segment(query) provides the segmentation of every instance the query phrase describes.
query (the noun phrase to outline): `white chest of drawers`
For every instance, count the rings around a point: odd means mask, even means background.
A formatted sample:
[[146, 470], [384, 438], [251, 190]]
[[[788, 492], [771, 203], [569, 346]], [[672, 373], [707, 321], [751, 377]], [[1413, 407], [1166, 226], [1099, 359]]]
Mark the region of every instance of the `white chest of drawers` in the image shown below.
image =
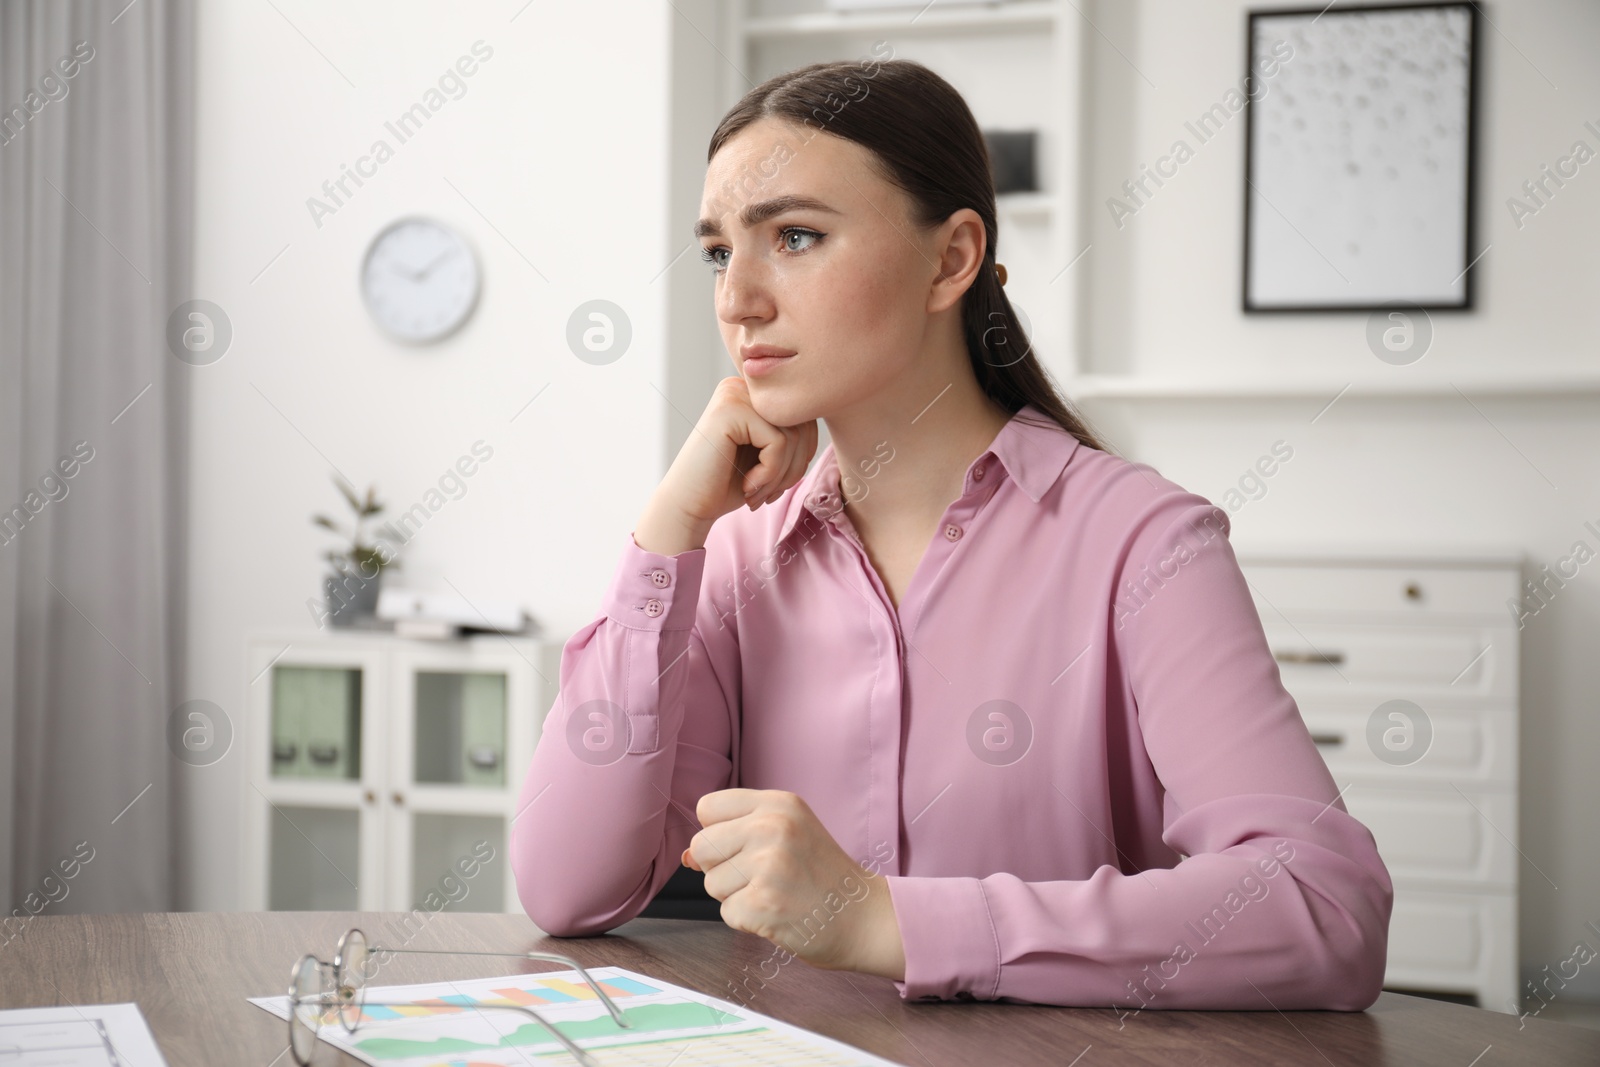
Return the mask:
[[1511, 553], [1451, 557], [1360, 556], [1239, 550], [1238, 555], [1286, 688], [1293, 695], [1351, 813], [1371, 829], [1395, 886], [1385, 985], [1390, 988], [1474, 994], [1484, 1009], [1517, 1010], [1519, 629], [1507, 603], [1521, 596], [1521, 558]]

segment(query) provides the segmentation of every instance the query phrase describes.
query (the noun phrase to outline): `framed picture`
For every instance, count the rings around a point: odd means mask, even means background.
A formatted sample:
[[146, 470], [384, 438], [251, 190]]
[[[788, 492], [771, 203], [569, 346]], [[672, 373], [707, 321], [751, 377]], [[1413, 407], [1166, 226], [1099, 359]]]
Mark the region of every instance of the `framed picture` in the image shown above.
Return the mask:
[[1361, 7], [1255, 11], [1248, 16], [1243, 301], [1244, 312], [1371, 310], [1402, 303], [1425, 309], [1466, 309], [1472, 307], [1474, 250], [1474, 129], [1478, 28], [1477, 10], [1471, 3], [1416, 3]]

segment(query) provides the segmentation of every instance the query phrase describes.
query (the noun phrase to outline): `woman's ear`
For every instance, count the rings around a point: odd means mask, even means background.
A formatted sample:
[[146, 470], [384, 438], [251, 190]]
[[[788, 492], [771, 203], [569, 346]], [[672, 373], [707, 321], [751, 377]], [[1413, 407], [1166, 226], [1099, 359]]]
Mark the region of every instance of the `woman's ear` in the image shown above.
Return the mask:
[[934, 253], [939, 272], [930, 289], [927, 311], [931, 313], [942, 311], [958, 303], [974, 281], [983, 263], [986, 251], [986, 234], [982, 219], [974, 209], [962, 208], [951, 214], [935, 233]]

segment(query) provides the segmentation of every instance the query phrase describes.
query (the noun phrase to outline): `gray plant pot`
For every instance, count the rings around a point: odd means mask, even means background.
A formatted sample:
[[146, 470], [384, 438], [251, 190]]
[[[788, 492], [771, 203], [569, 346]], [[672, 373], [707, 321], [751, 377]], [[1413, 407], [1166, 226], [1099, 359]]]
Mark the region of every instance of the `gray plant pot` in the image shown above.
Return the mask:
[[363, 577], [356, 571], [350, 570], [324, 576], [325, 604], [331, 625], [337, 628], [358, 628], [370, 625], [375, 616], [382, 575], [381, 569], [370, 578]]

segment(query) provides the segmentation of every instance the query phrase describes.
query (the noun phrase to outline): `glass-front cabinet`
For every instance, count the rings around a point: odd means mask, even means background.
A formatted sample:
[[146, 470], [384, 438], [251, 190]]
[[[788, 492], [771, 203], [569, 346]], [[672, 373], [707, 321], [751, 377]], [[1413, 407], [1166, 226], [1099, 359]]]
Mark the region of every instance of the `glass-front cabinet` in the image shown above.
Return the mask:
[[250, 642], [246, 876], [247, 906], [266, 910], [520, 911], [508, 857], [508, 837], [523, 776], [557, 687], [561, 644], [547, 639], [482, 636], [453, 641], [424, 641], [371, 632], [260, 635]]

